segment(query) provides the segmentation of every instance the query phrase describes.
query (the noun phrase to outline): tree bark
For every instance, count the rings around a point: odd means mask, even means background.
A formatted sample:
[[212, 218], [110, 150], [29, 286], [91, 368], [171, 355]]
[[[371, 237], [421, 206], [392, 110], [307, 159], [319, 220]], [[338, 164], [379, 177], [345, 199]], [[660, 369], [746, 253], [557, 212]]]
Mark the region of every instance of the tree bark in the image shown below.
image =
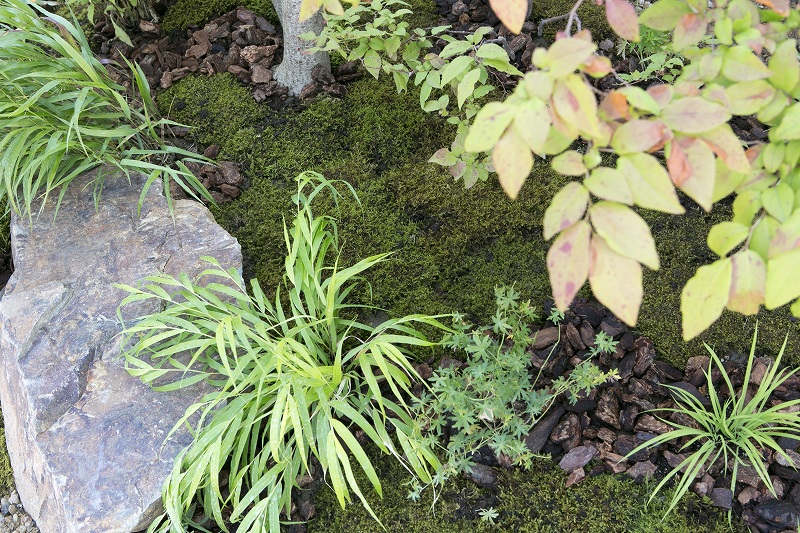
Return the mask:
[[272, 0], [283, 29], [284, 53], [282, 62], [273, 71], [274, 79], [281, 85], [287, 88], [292, 96], [298, 96], [304, 87], [313, 81], [311, 74], [313, 68], [321, 64], [325, 71], [330, 72], [330, 61], [329, 54], [325, 52], [318, 52], [311, 54], [303, 53], [314, 44], [300, 39], [299, 35], [310, 31], [319, 34], [324, 27], [324, 20], [320, 12], [303, 22], [299, 22], [301, 0]]

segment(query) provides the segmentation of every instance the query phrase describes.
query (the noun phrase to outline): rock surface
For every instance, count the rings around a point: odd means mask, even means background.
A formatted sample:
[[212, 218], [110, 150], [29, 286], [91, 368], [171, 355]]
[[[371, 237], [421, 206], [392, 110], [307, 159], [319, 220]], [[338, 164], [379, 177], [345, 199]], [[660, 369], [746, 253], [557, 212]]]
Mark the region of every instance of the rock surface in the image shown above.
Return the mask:
[[[11, 230], [15, 271], [0, 302], [0, 388], [7, 440], [17, 488], [24, 506], [44, 533], [79, 532], [128, 532], [144, 529], [161, 510], [160, 489], [177, 453], [191, 441], [183, 431], [165, 442], [165, 437], [187, 407], [205, 392], [202, 387], [172, 393], [154, 392], [127, 373], [119, 356], [119, 321], [114, 313], [125, 293], [112, 283], [136, 284], [143, 277], [159, 272], [197, 274], [205, 268], [199, 257], [209, 255], [217, 257], [223, 266], [241, 268], [241, 250], [235, 239], [217, 225], [206, 208], [190, 201], [176, 201], [173, 221], [157, 185], [149, 189], [139, 217], [136, 206], [144, 177], [106, 176], [98, 209], [94, 210], [92, 174], [79, 177], [69, 187], [54, 222], [54, 198], [50, 199], [39, 216], [32, 220], [13, 218]], [[125, 312], [146, 312], [156, 310], [147, 303]]]

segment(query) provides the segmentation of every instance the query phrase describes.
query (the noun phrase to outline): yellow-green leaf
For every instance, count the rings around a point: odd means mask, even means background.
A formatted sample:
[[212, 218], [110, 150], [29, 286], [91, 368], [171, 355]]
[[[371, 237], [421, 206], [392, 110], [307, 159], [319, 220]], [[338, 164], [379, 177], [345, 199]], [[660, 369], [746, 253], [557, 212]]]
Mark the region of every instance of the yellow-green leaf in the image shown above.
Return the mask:
[[590, 257], [590, 239], [591, 229], [588, 223], [584, 221], [580, 221], [562, 232], [550, 248], [547, 255], [547, 265], [555, 302], [559, 310], [566, 310], [576, 294], [588, 277]]
[[514, 108], [504, 103], [498, 102], [490, 102], [481, 109], [477, 114], [473, 123], [470, 127], [464, 145], [465, 150], [471, 152], [481, 152], [491, 150], [495, 145], [502, 135], [506, 128], [514, 118]]
[[758, 253], [764, 260], [768, 260], [769, 256], [769, 249], [780, 224], [773, 218], [769, 216], [764, 216], [756, 223], [753, 229], [749, 245], [750, 249]]
[[794, 88], [800, 80], [800, 64], [797, 57], [797, 44], [795, 39], [788, 39], [778, 44], [768, 63], [769, 69], [772, 73], [770, 80], [776, 87], [787, 92], [792, 92]]
[[623, 256], [637, 261], [656, 271], [659, 267], [659, 259], [649, 228], [643, 219], [631, 209], [619, 203], [604, 201], [600, 201], [592, 206], [589, 211], [592, 225], [595, 230], [614, 251]]
[[593, 170], [588, 178], [584, 179], [584, 186], [595, 196], [601, 199], [631, 205], [633, 204], [633, 194], [624, 175], [616, 169], [605, 167], [600, 167]]
[[692, 134], [705, 132], [727, 122], [731, 117], [730, 111], [723, 106], [700, 97], [684, 97], [669, 103], [662, 112], [661, 117], [665, 124], [674, 131]]
[[323, 0], [302, 0], [301, 3], [299, 17], [301, 23], [306, 20], [315, 14], [321, 8], [323, 4]]
[[502, 188], [511, 199], [516, 199], [518, 193], [531, 171], [533, 163], [532, 155], [525, 143], [514, 130], [510, 130], [495, 144], [492, 154], [492, 160]]
[[641, 265], [636, 261], [623, 256], [611, 249], [601, 237], [594, 235], [591, 240], [591, 262], [589, 276], [590, 285], [594, 296], [620, 319], [630, 326], [635, 326], [643, 294]]
[[768, 78], [772, 76], [772, 72], [752, 51], [749, 47], [742, 45], [737, 45], [729, 48], [725, 51], [722, 70], [722, 75], [732, 81], [749, 81]]
[[[595, 138], [601, 135], [597, 113], [597, 101], [594, 94], [583, 78], [576, 74], [572, 74], [556, 81], [552, 101], [556, 112], [565, 123], [581, 132], [589, 138]], [[605, 143], [597, 143], [602, 145]]]
[[749, 233], [749, 226], [729, 221], [724, 221], [713, 226], [710, 230], [707, 239], [707, 243], [710, 249], [721, 257], [725, 256], [737, 246], [744, 241]]
[[364, 61], [364, 65], [368, 72], [376, 79], [378, 79], [380, 74], [382, 61], [377, 51], [371, 49], [366, 52], [363, 61]]
[[800, 261], [800, 249], [796, 249], [769, 259], [767, 266], [765, 301], [766, 309], [774, 309], [800, 297]]
[[540, 70], [526, 73], [524, 79], [524, 87], [529, 97], [537, 98], [543, 101], [549, 100], [552, 94], [554, 83], [552, 75], [548, 72]]
[[634, 203], [642, 207], [673, 214], [681, 214], [685, 211], [679, 201], [671, 180], [667, 172], [654, 156], [647, 154], [631, 154], [618, 157], [617, 168], [626, 178], [634, 197]]
[[558, 40], [549, 47], [543, 60], [545, 65], [548, 69], [549, 74], [554, 78], [562, 78], [574, 73], [575, 70], [582, 64], [588, 61], [597, 49], [596, 45], [592, 42], [577, 38], [566, 38]]
[[792, 213], [794, 202], [794, 192], [792, 188], [785, 183], [781, 182], [775, 186], [764, 190], [761, 194], [761, 200], [762, 204], [768, 213], [780, 222], [785, 221]]
[[526, 143], [531, 151], [539, 155], [543, 155], [544, 146], [550, 129], [551, 123], [550, 113], [544, 102], [536, 98], [532, 98], [522, 102], [514, 106], [514, 118], [513, 127], [517, 133]]
[[732, 279], [727, 309], [746, 315], [758, 314], [759, 306], [765, 302], [766, 265], [759, 255], [751, 250], [744, 250], [732, 256]]
[[752, 224], [756, 214], [761, 210], [762, 205], [759, 191], [745, 191], [738, 194], [734, 200], [733, 205], [733, 211], [734, 215], [732, 221], [748, 226]]
[[466, 100], [468, 98], [473, 94], [475, 85], [480, 77], [481, 69], [474, 69], [469, 71], [459, 83], [457, 87], [457, 99], [458, 107], [461, 108]]
[[716, 202], [728, 196], [735, 191], [745, 178], [746, 174], [732, 171], [724, 162], [717, 161], [716, 168], [716, 174], [714, 186], [714, 191], [712, 201]]
[[553, 170], [563, 175], [570, 176], [583, 176], [588, 170], [583, 161], [583, 154], [573, 150], [568, 150], [557, 156], [550, 162]]
[[516, 34], [520, 33], [526, 17], [528, 8], [527, 0], [490, 0], [489, 2], [492, 9], [502, 23], [512, 32]]
[[683, 338], [688, 341], [704, 331], [719, 318], [728, 301], [732, 279], [732, 262], [730, 258], [718, 260], [711, 264], [700, 267], [692, 278], [688, 281], [681, 294], [681, 303]]
[[583, 218], [589, 199], [589, 195], [586, 189], [580, 184], [576, 182], [570, 182], [561, 189], [553, 198], [544, 215], [543, 224], [543, 234], [545, 239], [549, 240], [552, 236], [573, 225]]
[[770, 139], [774, 141], [783, 140], [789, 140], [800, 139], [800, 102], [794, 104], [786, 110], [779, 125], [770, 133]]
[[769, 244], [768, 253], [768, 257], [771, 258], [800, 247], [800, 211], [796, 210], [782, 223], [777, 227], [773, 236]]
[[660, 0], [655, 2], [642, 13], [639, 18], [639, 23], [648, 27], [661, 31], [672, 31], [683, 16], [692, 12], [688, 4], [682, 0]]
[[647, 92], [639, 87], [633, 86], [628, 86], [615, 90], [625, 96], [630, 105], [640, 110], [645, 111], [651, 114], [656, 115], [660, 114], [661, 108], [656, 100]]
[[743, 116], [754, 114], [761, 110], [766, 105], [771, 102], [775, 94], [775, 89], [770, 83], [764, 80], [755, 80], [743, 82], [735, 83], [725, 89], [728, 99], [730, 103], [729, 108], [732, 114]]

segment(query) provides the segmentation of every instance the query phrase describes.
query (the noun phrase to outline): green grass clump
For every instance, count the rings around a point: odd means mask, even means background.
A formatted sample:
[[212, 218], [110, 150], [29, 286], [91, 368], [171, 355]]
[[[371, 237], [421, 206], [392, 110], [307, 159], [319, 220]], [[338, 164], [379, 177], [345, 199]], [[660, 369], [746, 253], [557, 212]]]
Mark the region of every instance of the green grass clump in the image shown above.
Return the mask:
[[[387, 461], [376, 463], [380, 478], [395, 480], [390, 484], [386, 484], [382, 501], [375, 498], [371, 506], [390, 533], [487, 533], [499, 531], [517, 531], [521, 533], [555, 533], [570, 532], [593, 533], [623, 532], [628, 533], [719, 533], [730, 532], [726, 515], [691, 493], [678, 503], [678, 511], [661, 520], [671, 495], [668, 491], [645, 509], [645, 504], [653, 485], [636, 483], [625, 476], [602, 475], [585, 479], [575, 486], [565, 488], [566, 474], [550, 461], [540, 460], [528, 471], [518, 470], [500, 471], [499, 492], [495, 493], [478, 487], [462, 477], [452, 477], [442, 490], [437, 504], [432, 508], [431, 493], [424, 493], [418, 502], [407, 501], [408, 488], [402, 484], [408, 477], [401, 469]], [[342, 512], [332, 491], [326, 487], [318, 493], [314, 502], [317, 515], [307, 526], [308, 533], [347, 533], [355, 531], [372, 531], [375, 527], [371, 517], [358, 505], [350, 505]], [[492, 507], [499, 513], [494, 526], [480, 519], [477, 510]], [[747, 529], [738, 521], [733, 520], [733, 532], [743, 532]]]
[[[165, 144], [158, 134], [161, 128], [175, 123], [158, 118], [145, 76], [138, 66], [130, 64], [134, 86], [133, 94], [139, 102], [138, 106], [128, 103], [130, 94], [110, 77], [104, 66], [93, 56], [83, 30], [68, 20], [23, 0], [5, 0], [0, 7], [0, 201], [7, 200], [11, 208], [18, 212], [30, 213], [32, 201], [41, 195], [46, 199], [51, 194], [60, 200], [66, 188], [77, 175], [103, 165], [125, 172], [137, 171], [149, 174], [146, 190], [159, 178], [163, 178], [165, 194], [169, 203], [169, 181], [173, 180], [193, 195], [210, 196], [181, 161], [177, 163], [178, 169], [165, 166], [171, 158], [178, 157], [201, 162], [200, 156]], [[102, 187], [103, 172], [98, 172], [94, 185], [96, 197]]]
[[170, 5], [162, 20], [161, 28], [167, 32], [186, 29], [190, 26], [199, 26], [240, 6], [250, 9], [258, 15], [264, 16], [267, 20], [276, 25], [279, 24], [277, 14], [270, 0], [178, 0]]

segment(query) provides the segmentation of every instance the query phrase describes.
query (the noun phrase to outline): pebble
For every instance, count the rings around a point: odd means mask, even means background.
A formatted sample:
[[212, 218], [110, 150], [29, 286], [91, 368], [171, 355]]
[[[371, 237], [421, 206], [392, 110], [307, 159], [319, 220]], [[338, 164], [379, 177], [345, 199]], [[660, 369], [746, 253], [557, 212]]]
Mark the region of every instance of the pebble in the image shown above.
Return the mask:
[[39, 530], [34, 521], [25, 511], [21, 503], [18, 493], [13, 489], [8, 493], [0, 495], [0, 533], [39, 533]]

